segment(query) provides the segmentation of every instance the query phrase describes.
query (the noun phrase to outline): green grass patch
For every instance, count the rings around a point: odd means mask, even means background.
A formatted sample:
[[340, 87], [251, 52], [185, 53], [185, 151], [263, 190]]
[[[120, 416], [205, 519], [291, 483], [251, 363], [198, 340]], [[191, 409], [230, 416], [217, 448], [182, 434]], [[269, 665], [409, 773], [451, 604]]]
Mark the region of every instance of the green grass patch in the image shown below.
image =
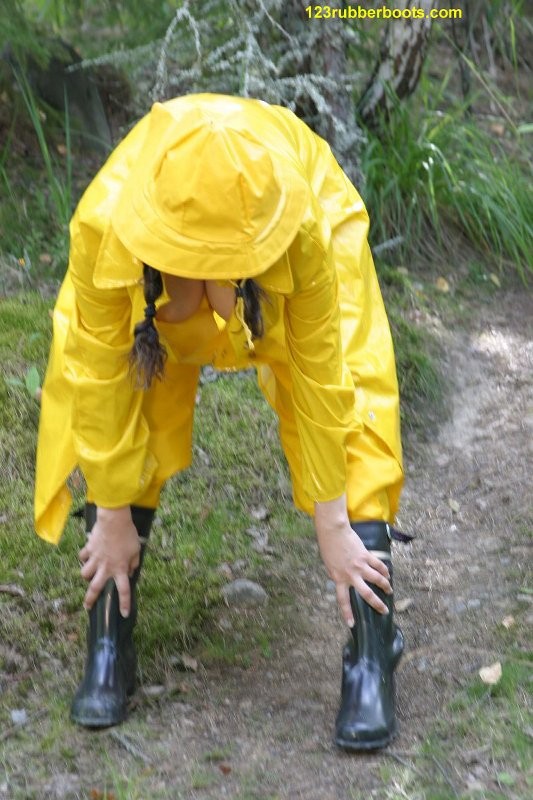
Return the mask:
[[[496, 685], [488, 686], [477, 677], [464, 686], [449, 703], [423, 745], [401, 758], [402, 765], [388, 764], [382, 771], [382, 777], [388, 788], [379, 796], [387, 800], [451, 800], [459, 797], [466, 800], [520, 800], [530, 795], [533, 785], [533, 751], [531, 744], [533, 716], [532, 654], [510, 644], [502, 647], [502, 677]], [[523, 622], [515, 634], [516, 638], [527, 638], [527, 623]], [[494, 632], [496, 642], [502, 638], [499, 629]]]
[[475, 247], [483, 256], [483, 260], [505, 271], [517, 272], [525, 280], [533, 271], [531, 256], [533, 201], [530, 166], [522, 157], [524, 138], [516, 130], [513, 155], [477, 124], [465, 117], [461, 107], [447, 111], [438, 110], [438, 101], [431, 104], [398, 103], [378, 136], [369, 131], [367, 145], [362, 154], [362, 171], [366, 178], [365, 197], [372, 221], [371, 234], [373, 244], [403, 236], [402, 255], [453, 259], [450, 270], [455, 272], [458, 248], [464, 244]]

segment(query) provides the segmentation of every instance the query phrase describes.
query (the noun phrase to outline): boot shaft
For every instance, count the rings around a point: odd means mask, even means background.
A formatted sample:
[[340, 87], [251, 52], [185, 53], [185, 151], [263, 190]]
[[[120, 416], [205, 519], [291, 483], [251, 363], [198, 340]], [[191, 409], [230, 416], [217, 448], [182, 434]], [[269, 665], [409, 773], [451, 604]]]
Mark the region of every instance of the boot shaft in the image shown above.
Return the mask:
[[[378, 663], [389, 664], [392, 657], [397, 660], [396, 650], [398, 645], [397, 636], [397, 629], [393, 622], [393, 596], [385, 594], [382, 590], [374, 585], [369, 585], [390, 611], [387, 615], [380, 614], [371, 607], [354, 589], [350, 587], [350, 600], [356, 624], [352, 630], [355, 647], [355, 654], [357, 659], [365, 659]], [[389, 571], [391, 586], [392, 581], [391, 536], [389, 524], [383, 522], [352, 522], [351, 527], [357, 534], [367, 549], [385, 563]]]

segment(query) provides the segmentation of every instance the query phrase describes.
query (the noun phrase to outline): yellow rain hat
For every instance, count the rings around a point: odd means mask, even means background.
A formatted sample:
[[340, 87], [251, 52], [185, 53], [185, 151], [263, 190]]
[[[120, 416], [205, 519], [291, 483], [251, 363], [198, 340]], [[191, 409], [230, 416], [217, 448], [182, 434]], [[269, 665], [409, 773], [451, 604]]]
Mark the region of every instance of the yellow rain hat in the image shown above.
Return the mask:
[[155, 104], [152, 109], [147, 137], [118, 198], [111, 220], [115, 234], [132, 254], [143, 262], [163, 272], [190, 278], [210, 279], [251, 278], [264, 271], [281, 257], [296, 235], [309, 200], [309, 186], [299, 170], [295, 152], [292, 158], [285, 139], [284, 148], [269, 146], [268, 125], [264, 125], [269, 106], [259, 101], [213, 95], [200, 95], [196, 104], [193, 97]]

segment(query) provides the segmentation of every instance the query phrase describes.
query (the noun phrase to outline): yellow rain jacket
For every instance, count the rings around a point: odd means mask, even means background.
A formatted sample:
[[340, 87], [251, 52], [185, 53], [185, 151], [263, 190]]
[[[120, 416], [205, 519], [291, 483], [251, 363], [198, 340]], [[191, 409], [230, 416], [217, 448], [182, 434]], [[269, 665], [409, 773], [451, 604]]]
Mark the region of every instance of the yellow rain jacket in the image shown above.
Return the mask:
[[[259, 385], [279, 418], [281, 442], [290, 467], [295, 505], [313, 515], [314, 502], [335, 499], [346, 491], [350, 519], [394, 519], [402, 482], [397, 383], [390, 332], [367, 241], [368, 217], [363, 202], [332, 156], [329, 146], [288, 110], [256, 100], [205, 94], [191, 95], [155, 105], [118, 146], [83, 195], [72, 220], [69, 267], [55, 306], [53, 341], [43, 391], [36, 466], [35, 523], [38, 535], [51, 542], [58, 542], [72, 502], [66, 480], [78, 464], [87, 482], [89, 499], [101, 506], [156, 505], [161, 487], [168, 477], [189, 465], [196, 385], [201, 365], [209, 363], [222, 370], [257, 366]], [[127, 368], [135, 324], [143, 319], [142, 262], [174, 275], [223, 281], [253, 277], [269, 297], [262, 304], [265, 336], [252, 342], [237, 306], [227, 323], [203, 300], [199, 310], [182, 323], [155, 323], [168, 354], [163, 381], [157, 381], [146, 391], [137, 388]], [[164, 290], [157, 306], [170, 299]]]

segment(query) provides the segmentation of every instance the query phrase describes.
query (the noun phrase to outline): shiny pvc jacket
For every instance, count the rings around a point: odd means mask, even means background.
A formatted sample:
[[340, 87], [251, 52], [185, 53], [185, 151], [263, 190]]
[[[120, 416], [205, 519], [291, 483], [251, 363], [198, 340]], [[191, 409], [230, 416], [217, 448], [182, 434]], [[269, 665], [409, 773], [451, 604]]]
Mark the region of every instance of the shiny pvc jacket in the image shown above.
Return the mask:
[[[279, 417], [281, 442], [289, 464], [295, 505], [312, 515], [315, 501], [329, 501], [346, 492], [350, 519], [394, 519], [402, 481], [397, 382], [390, 333], [367, 241], [368, 217], [363, 202], [334, 159], [328, 145], [290, 111], [255, 100], [206, 94], [182, 97], [155, 106], [122, 141], [86, 190], [72, 219], [69, 267], [54, 310], [54, 335], [42, 398], [36, 470], [35, 519], [37, 534], [51, 542], [58, 542], [72, 502], [66, 481], [77, 464], [87, 481], [88, 499], [106, 508], [131, 504], [155, 506], [164, 480], [190, 464], [192, 427], [197, 380], [202, 363], [229, 370], [256, 366], [261, 390]], [[227, 323], [203, 300], [198, 310], [182, 323], [155, 322], [168, 353], [164, 378], [145, 391], [137, 388], [127, 366], [135, 324], [143, 319], [142, 262], [171, 274], [226, 282], [253, 276], [269, 297], [262, 304], [265, 335], [251, 342], [237, 305]], [[157, 306], [170, 299], [164, 290]]]

